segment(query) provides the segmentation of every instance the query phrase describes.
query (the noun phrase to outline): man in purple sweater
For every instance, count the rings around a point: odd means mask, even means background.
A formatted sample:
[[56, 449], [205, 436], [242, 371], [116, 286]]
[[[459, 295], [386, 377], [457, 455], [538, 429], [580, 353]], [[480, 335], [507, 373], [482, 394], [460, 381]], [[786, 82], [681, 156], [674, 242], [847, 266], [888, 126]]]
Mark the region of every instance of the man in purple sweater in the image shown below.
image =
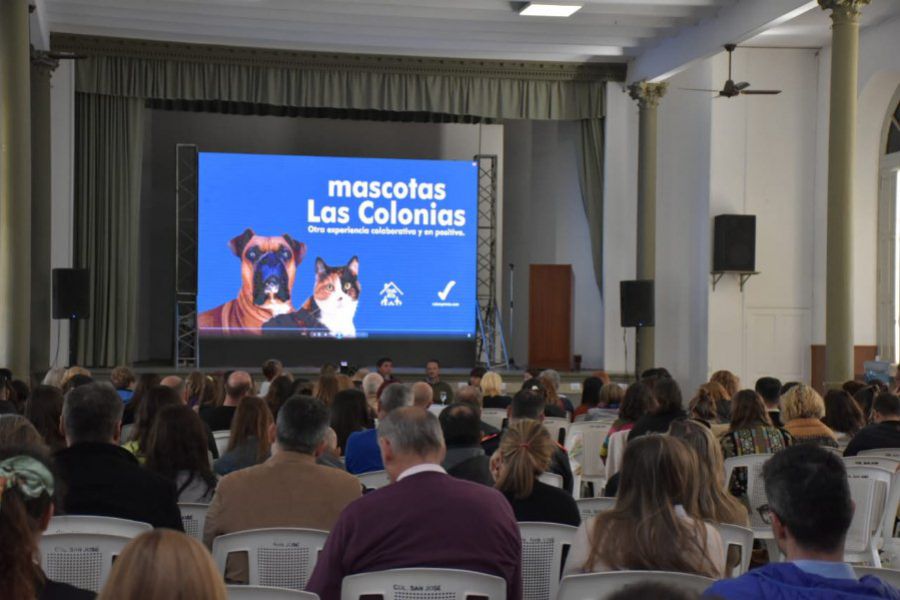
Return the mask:
[[508, 600], [522, 600], [521, 542], [517, 523], [509, 504], [500, 493], [489, 487], [450, 477], [441, 466], [446, 450], [438, 418], [417, 406], [395, 409], [378, 424], [378, 440], [386, 469], [393, 483], [353, 502], [345, 508], [330, 534], [306, 590], [319, 594], [321, 600], [340, 600], [342, 579], [351, 574], [401, 568], [428, 567], [470, 570], [500, 576], [506, 580]]

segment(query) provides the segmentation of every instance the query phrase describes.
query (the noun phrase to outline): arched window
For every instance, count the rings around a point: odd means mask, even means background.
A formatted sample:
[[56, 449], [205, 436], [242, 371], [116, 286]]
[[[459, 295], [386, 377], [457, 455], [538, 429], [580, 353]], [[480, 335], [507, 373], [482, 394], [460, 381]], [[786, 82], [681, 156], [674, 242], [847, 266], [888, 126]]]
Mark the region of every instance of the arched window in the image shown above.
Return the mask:
[[878, 212], [877, 319], [878, 348], [881, 359], [896, 363], [900, 362], [900, 88], [898, 88], [885, 121], [880, 169], [879, 206]]

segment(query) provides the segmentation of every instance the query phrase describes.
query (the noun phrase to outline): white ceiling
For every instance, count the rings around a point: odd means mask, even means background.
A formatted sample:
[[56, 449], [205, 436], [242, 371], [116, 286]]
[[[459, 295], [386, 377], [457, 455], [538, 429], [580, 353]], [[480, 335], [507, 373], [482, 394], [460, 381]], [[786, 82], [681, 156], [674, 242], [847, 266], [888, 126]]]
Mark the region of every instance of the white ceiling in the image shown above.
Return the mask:
[[739, 0], [584, 0], [585, 7], [569, 19], [519, 17], [514, 8], [520, 3], [507, 0], [40, 0], [49, 31], [175, 41], [357, 53], [414, 55], [471, 58], [570, 61], [624, 61], [703, 20], [716, 17], [719, 11], [735, 4]]
[[[811, 48], [820, 48], [830, 44], [831, 38], [831, 25], [830, 12], [818, 8], [814, 8], [794, 19], [772, 28], [742, 44], [744, 46], [760, 47]], [[896, 0], [887, 0], [883, 1], [875, 1], [862, 9], [860, 24], [863, 29], [900, 16], [900, 3]]]

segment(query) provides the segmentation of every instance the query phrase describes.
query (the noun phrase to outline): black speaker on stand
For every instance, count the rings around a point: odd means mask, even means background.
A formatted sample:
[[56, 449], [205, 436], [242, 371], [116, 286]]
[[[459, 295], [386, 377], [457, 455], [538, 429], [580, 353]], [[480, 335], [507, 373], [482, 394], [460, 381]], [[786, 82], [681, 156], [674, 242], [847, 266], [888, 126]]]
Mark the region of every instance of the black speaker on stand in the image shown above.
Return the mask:
[[74, 365], [77, 349], [78, 337], [77, 320], [89, 318], [90, 304], [90, 274], [88, 269], [57, 268], [52, 270], [52, 318], [57, 319], [64, 319], [70, 321], [69, 340], [69, 366]]
[[655, 325], [654, 295], [654, 280], [628, 280], [620, 282], [620, 302], [621, 326], [625, 328], [634, 327], [636, 331], [635, 340], [635, 380], [641, 375], [638, 373], [639, 339], [638, 331], [643, 327], [651, 327]]

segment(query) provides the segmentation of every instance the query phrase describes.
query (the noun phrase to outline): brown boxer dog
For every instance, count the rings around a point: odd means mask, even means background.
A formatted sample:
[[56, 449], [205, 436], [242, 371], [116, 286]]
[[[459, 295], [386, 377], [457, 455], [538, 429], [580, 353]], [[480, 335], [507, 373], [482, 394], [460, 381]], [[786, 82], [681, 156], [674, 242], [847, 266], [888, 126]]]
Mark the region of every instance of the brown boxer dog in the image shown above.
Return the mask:
[[222, 334], [261, 334], [261, 326], [275, 316], [294, 312], [291, 297], [297, 266], [302, 262], [307, 250], [305, 243], [295, 241], [290, 235], [266, 237], [257, 235], [249, 228], [230, 241], [230, 246], [235, 255], [241, 259], [241, 270], [242, 286], [236, 299], [199, 314], [198, 325], [200, 329], [214, 330]]

